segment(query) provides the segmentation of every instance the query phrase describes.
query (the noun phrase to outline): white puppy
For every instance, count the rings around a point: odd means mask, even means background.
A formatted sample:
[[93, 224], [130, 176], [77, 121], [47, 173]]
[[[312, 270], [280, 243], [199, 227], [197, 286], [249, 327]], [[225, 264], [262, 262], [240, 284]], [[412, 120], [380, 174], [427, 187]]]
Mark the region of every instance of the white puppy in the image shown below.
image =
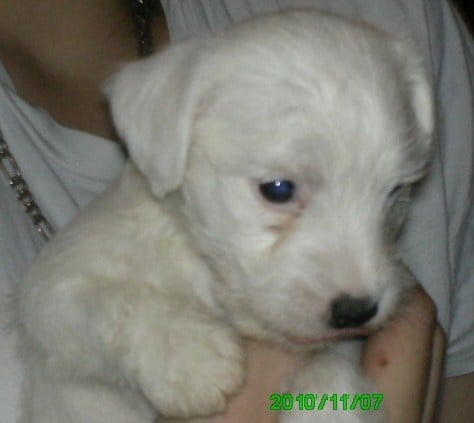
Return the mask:
[[[271, 15], [241, 24], [220, 35], [177, 44], [159, 55], [126, 66], [107, 87], [114, 120], [130, 151], [133, 164], [128, 164], [120, 181], [48, 245], [29, 274], [20, 297], [19, 314], [24, 334], [23, 350], [28, 369], [24, 392], [23, 421], [33, 423], [99, 423], [152, 422], [158, 409], [165, 416], [188, 417], [216, 413], [224, 408], [227, 396], [239, 390], [245, 372], [240, 335], [273, 341], [287, 348], [312, 351], [311, 363], [292, 381], [294, 393], [350, 393], [376, 392], [346, 355], [331, 346], [334, 339], [364, 333], [386, 322], [414, 281], [395, 251], [394, 240], [405, 214], [408, 186], [422, 176], [428, 164], [433, 123], [432, 96], [425, 72], [411, 44], [364, 25], [312, 10]], [[282, 421], [383, 421], [383, 412], [362, 412], [359, 404], [354, 411], [298, 411], [282, 413]]]

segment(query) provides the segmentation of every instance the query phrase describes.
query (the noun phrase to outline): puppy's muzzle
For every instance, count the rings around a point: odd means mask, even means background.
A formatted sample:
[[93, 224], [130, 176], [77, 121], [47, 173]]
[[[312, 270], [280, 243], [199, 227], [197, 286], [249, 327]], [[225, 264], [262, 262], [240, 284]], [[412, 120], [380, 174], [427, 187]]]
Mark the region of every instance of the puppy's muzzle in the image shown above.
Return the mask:
[[347, 294], [342, 294], [332, 302], [331, 307], [330, 326], [337, 329], [348, 328], [353, 328], [361, 326], [375, 316], [378, 310], [378, 305], [371, 299], [367, 297], [357, 298], [351, 296]]

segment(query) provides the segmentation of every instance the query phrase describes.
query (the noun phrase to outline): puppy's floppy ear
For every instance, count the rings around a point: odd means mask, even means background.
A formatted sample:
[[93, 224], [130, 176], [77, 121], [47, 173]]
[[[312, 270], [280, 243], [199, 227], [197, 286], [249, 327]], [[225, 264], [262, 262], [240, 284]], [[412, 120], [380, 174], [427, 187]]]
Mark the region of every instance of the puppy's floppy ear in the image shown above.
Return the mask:
[[435, 110], [434, 103], [433, 84], [422, 57], [421, 53], [411, 40], [403, 39], [397, 41], [396, 49], [403, 64], [403, 68], [411, 99], [411, 106], [413, 115], [415, 119], [414, 125], [415, 125], [416, 136], [420, 153], [428, 156], [431, 151], [432, 139], [435, 127]]
[[160, 198], [179, 187], [184, 175], [194, 113], [199, 94], [198, 89], [200, 85], [195, 83], [201, 49], [200, 40], [196, 40], [175, 45], [155, 56], [125, 65], [120, 72], [108, 81], [104, 90], [109, 100], [113, 120], [119, 134], [127, 144], [131, 158], [147, 178], [154, 194]]

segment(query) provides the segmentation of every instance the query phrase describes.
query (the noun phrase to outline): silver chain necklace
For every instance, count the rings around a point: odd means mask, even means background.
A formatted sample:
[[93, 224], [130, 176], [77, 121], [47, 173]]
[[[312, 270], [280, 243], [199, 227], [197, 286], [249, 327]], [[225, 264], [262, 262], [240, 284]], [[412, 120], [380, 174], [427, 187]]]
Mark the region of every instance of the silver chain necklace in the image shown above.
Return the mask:
[[22, 175], [19, 167], [14, 157], [11, 153], [1, 133], [0, 134], [0, 170], [7, 181], [10, 187], [16, 194], [18, 200], [22, 205], [27, 215], [36, 229], [44, 240], [47, 241], [51, 238], [54, 233], [54, 230], [51, 225], [43, 214], [40, 208], [36, 202], [25, 180]]
[[153, 27], [153, 21], [158, 15], [163, 13], [160, 0], [132, 0], [129, 4], [135, 28], [138, 44], [138, 52], [140, 57], [144, 57], [152, 54], [154, 50]]

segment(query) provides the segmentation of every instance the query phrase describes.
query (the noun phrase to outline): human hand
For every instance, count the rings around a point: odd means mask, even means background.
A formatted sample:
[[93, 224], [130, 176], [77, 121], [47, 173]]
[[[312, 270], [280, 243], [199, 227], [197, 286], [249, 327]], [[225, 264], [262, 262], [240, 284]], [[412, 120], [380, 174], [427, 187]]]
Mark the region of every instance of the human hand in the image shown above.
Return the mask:
[[390, 422], [406, 421], [427, 423], [433, 421], [436, 407], [436, 401], [441, 379], [445, 344], [445, 335], [437, 320], [436, 306], [433, 301], [420, 286], [415, 291], [404, 308], [397, 317], [384, 328], [369, 336], [362, 359], [362, 367], [365, 372], [375, 383], [384, 395], [384, 404], [388, 411]]
[[[437, 394], [440, 383], [445, 341], [443, 332], [436, 320], [436, 309], [432, 300], [421, 288], [417, 288], [404, 309], [390, 324], [369, 336], [362, 359], [362, 368], [384, 394], [384, 404], [388, 411], [390, 422], [408, 421], [413, 422], [429, 422], [433, 420]], [[269, 393], [282, 391], [282, 387], [295, 371], [304, 364], [304, 356], [289, 353], [270, 345], [247, 340], [247, 381], [241, 392], [230, 400], [225, 413], [213, 417], [188, 420], [193, 423], [240, 423], [257, 422], [272, 423], [278, 421], [278, 413], [269, 410]]]

